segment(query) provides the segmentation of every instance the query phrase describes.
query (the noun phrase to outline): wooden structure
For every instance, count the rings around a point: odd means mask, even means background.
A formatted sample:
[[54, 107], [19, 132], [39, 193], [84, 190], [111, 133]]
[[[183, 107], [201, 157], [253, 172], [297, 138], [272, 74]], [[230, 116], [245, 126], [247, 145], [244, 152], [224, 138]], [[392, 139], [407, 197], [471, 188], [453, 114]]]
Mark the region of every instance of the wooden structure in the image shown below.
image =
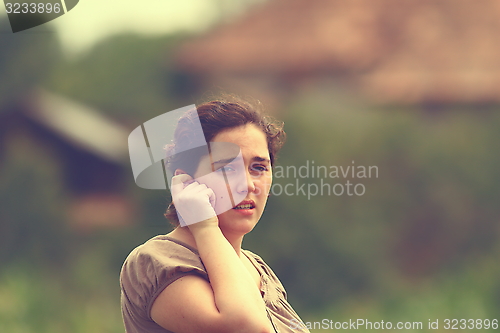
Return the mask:
[[127, 139], [130, 130], [106, 118], [93, 109], [61, 96], [44, 91], [38, 91], [27, 95], [23, 101], [9, 105], [0, 114], [0, 158], [12, 136], [21, 134], [33, 142], [36, 146], [47, 147], [53, 152], [63, 172], [62, 179], [67, 191], [71, 195], [68, 221], [78, 230], [90, 230], [97, 227], [105, 227], [122, 226], [130, 223], [134, 215], [134, 210], [129, 199], [123, 193], [127, 177], [132, 177], [128, 160]]

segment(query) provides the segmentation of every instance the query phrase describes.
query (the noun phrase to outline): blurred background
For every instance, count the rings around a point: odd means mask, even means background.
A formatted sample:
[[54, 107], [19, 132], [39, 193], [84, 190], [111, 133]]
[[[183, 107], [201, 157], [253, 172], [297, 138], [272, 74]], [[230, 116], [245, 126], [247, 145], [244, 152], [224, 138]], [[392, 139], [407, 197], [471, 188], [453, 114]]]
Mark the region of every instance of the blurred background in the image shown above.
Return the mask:
[[[81, 1], [72, 11], [46, 25], [13, 34], [0, 4], [0, 331], [12, 333], [123, 332], [119, 299], [119, 268], [130, 251], [148, 239], [172, 230], [163, 216], [170, 193], [138, 188], [134, 183], [127, 150], [127, 136], [133, 129], [154, 116], [228, 92], [261, 102], [269, 113], [284, 121], [289, 139], [277, 162], [284, 168], [312, 164], [326, 166], [377, 166], [377, 177], [324, 178], [324, 183], [363, 183], [364, 195], [272, 195], [260, 224], [245, 240], [244, 247], [261, 255], [275, 271], [287, 289], [290, 302], [305, 321], [321, 320], [420, 321], [426, 326], [429, 319], [499, 319], [500, 301], [500, 153], [500, 3], [495, 0], [375, 0], [216, 0], [148, 1]], [[275, 178], [277, 184], [319, 184], [320, 177], [295, 178], [291, 176]]]

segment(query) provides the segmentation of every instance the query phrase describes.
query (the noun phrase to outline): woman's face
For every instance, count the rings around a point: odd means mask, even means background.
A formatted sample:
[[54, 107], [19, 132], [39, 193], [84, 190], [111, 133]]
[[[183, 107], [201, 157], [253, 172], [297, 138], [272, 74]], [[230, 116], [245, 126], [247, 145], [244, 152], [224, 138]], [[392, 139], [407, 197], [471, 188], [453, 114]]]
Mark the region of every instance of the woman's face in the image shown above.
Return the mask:
[[[211, 150], [210, 156], [204, 156], [201, 160], [198, 168], [194, 175], [195, 179], [211, 188], [216, 195], [215, 210], [218, 215], [219, 225], [224, 234], [231, 233], [236, 235], [247, 233], [252, 230], [262, 215], [265, 206], [272, 181], [272, 173], [269, 153], [265, 134], [260, 128], [253, 124], [249, 124], [225, 130], [216, 135], [212, 141], [215, 148]], [[233, 160], [228, 162], [227, 155], [235, 156], [234, 149], [231, 153], [226, 149], [217, 149], [217, 147], [224, 147], [224, 143], [230, 143], [239, 147], [241, 153]]]

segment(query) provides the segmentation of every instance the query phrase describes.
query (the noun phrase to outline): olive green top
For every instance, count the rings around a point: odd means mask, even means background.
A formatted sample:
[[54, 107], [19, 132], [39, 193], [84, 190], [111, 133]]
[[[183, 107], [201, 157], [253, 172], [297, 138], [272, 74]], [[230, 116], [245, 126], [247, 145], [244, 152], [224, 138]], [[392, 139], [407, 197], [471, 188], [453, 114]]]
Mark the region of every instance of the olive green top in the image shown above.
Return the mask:
[[[186, 244], [165, 235], [160, 235], [149, 240], [132, 251], [123, 265], [120, 277], [122, 315], [127, 333], [172, 333], [155, 323], [150, 315], [151, 309], [156, 297], [170, 284], [181, 277], [192, 274], [197, 275], [209, 281], [209, 277], [196, 249]], [[306, 329], [300, 329], [298, 323], [303, 323], [286, 299], [286, 293], [278, 278], [267, 264], [258, 256], [247, 250], [242, 250], [256, 268], [261, 276], [261, 293], [266, 305], [267, 313], [276, 333], [295, 332], [310, 332]]]

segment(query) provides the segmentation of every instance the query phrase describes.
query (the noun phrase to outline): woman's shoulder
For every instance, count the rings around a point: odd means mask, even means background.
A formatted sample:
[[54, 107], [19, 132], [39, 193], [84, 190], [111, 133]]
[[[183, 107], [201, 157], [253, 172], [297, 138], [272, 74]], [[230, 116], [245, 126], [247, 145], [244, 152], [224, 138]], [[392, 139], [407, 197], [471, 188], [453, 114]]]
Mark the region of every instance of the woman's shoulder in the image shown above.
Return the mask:
[[243, 252], [249, 257], [259, 266], [261, 273], [263, 272], [269, 278], [280, 285], [281, 285], [281, 283], [276, 275], [268, 264], [264, 261], [260, 255], [258, 255], [251, 251], [242, 249]]
[[247, 256], [252, 258], [258, 261], [264, 262], [264, 261], [260, 256], [249, 250], [245, 249], [241, 249], [241, 251], [243, 251]]
[[167, 236], [162, 235], [154, 237], [143, 244], [138, 246], [129, 254], [122, 267], [120, 274], [120, 283], [123, 297], [122, 302], [126, 308], [134, 308], [142, 313], [146, 319], [149, 314], [149, 310], [153, 302], [162, 290], [170, 284], [181, 277], [192, 274], [197, 275], [208, 280], [208, 275], [204, 266], [196, 250], [188, 245]]
[[265, 268], [270, 270], [270, 268], [269, 266], [260, 255], [258, 255], [250, 250], [242, 249], [242, 252], [253, 261], [254, 261], [254, 265], [256, 262], [261, 268]]
[[139, 264], [143, 265], [148, 263], [153, 264], [160, 264], [164, 266], [191, 265], [204, 269], [203, 265], [200, 258], [197, 250], [187, 244], [165, 235], [159, 235], [150, 239], [144, 243], [138, 246], [133, 250], [129, 254], [125, 261], [124, 266]]
[[121, 280], [136, 280], [133, 282], [146, 281], [170, 280], [177, 275], [182, 275], [189, 272], [195, 273], [202, 276], [207, 277], [206, 270], [199, 256], [198, 251], [188, 245], [165, 235], [161, 235], [152, 238], [144, 243], [136, 247], [127, 257], [122, 267], [121, 274]]
[[178, 254], [183, 254], [184, 256], [197, 257], [199, 258], [199, 254], [197, 250], [186, 243], [183, 242], [167, 235], [158, 235], [148, 240], [144, 243], [135, 248], [132, 252], [143, 253], [158, 255], [166, 255], [171, 256], [173, 253]]

